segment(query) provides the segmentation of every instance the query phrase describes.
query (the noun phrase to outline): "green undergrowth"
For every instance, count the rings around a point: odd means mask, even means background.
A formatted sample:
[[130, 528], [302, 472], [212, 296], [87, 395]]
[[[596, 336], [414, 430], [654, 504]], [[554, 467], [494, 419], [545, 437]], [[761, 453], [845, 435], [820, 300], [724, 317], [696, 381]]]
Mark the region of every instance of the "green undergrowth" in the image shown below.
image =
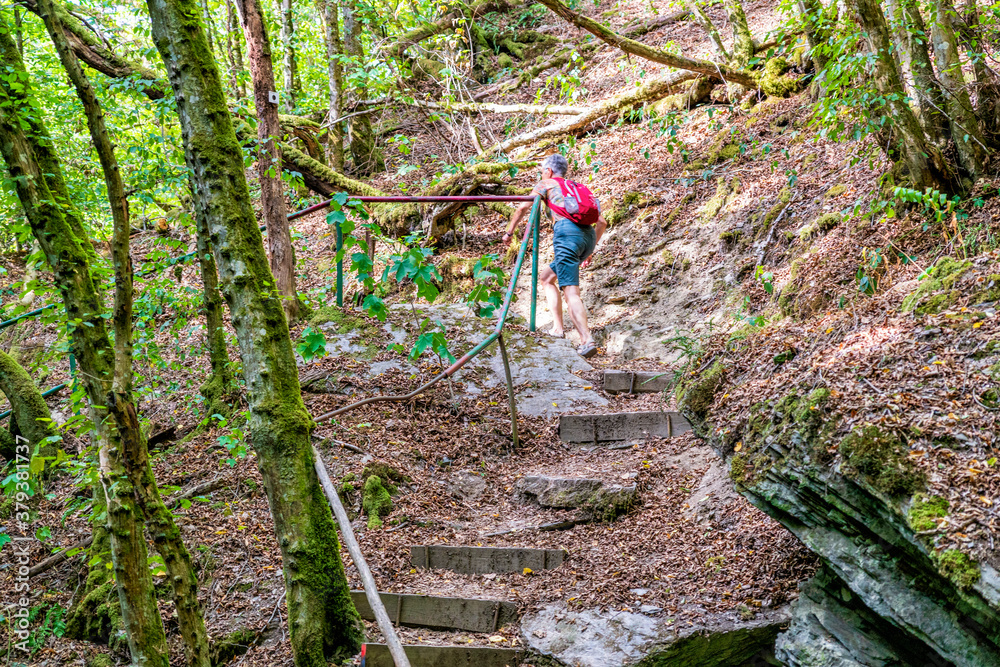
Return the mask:
[[909, 496], [921, 489], [926, 483], [925, 477], [906, 456], [908, 449], [898, 435], [880, 429], [876, 426], [870, 424], [856, 428], [841, 441], [839, 449], [843, 459], [842, 472], [849, 476], [861, 478], [878, 491], [890, 496]]

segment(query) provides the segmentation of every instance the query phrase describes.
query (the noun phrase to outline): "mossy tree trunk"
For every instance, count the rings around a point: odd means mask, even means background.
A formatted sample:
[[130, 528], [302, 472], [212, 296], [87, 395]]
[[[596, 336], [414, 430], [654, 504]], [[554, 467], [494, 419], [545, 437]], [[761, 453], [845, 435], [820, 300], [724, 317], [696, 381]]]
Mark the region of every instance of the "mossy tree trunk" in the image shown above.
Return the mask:
[[89, 260], [93, 251], [88, 241], [77, 236], [73, 218], [80, 219], [71, 201], [58, 195], [62, 171], [42, 121], [41, 113], [30, 94], [30, 81], [5, 23], [0, 18], [0, 59], [6, 70], [0, 78], [0, 148], [33, 233], [45, 253], [61, 293], [68, 320], [77, 324], [71, 331], [71, 345], [80, 367], [80, 376], [88, 396], [92, 418], [102, 444], [100, 450], [102, 483], [108, 496], [108, 513], [115, 578], [124, 626], [133, 662], [143, 666], [168, 667], [166, 640], [154, 596], [145, 543], [129, 480], [122, 472], [121, 453], [104, 424], [104, 410], [114, 373], [114, 356], [102, 313], [103, 308], [90, 272]]
[[86, 580], [81, 590], [76, 596], [66, 618], [66, 637], [97, 643], [110, 644], [121, 628], [121, 610], [115, 591], [114, 580], [107, 565], [112, 562], [110, 535], [108, 529], [107, 499], [103, 487], [96, 479], [93, 483], [93, 496], [91, 528], [93, 539], [87, 553], [88, 570]]
[[[207, 416], [218, 414], [228, 418], [230, 413], [228, 398], [236, 389], [231, 368], [223, 316], [223, 301], [219, 290], [217, 269], [211, 246], [209, 228], [201, 210], [194, 210], [196, 225], [196, 242], [203, 289], [203, 300], [206, 323], [206, 338], [211, 370], [211, 375], [199, 390], [206, 403], [205, 407]], [[195, 188], [192, 182], [192, 193]]]
[[796, 8], [802, 18], [809, 47], [809, 56], [817, 73], [821, 72], [826, 66], [828, 59], [821, 46], [825, 42], [826, 34], [824, 23], [824, 5], [818, 0], [796, 0]]
[[[361, 176], [385, 170], [384, 158], [376, 145], [376, 137], [368, 115], [364, 114], [350, 118], [350, 149], [354, 170]], [[361, 37], [363, 29], [357, 17], [353, 0], [346, 0], [341, 3], [341, 13], [343, 21], [344, 53], [352, 59], [351, 69], [358, 69], [364, 61], [365, 56]]]
[[864, 30], [875, 58], [873, 77], [875, 85], [885, 101], [886, 108], [879, 112], [890, 114], [894, 119], [893, 127], [898, 134], [898, 155], [907, 167], [912, 185], [919, 190], [929, 187], [948, 192], [958, 190], [958, 183], [938, 148], [928, 141], [921, 125], [907, 103], [900, 74], [893, 53], [894, 49], [880, 5], [874, 0], [849, 0], [848, 5], [852, 11], [854, 19]]
[[951, 138], [955, 145], [959, 163], [965, 172], [974, 180], [981, 174], [987, 157], [984, 141], [970, 98], [962, 70], [962, 63], [959, 55], [957, 37], [953, 24], [954, 8], [949, 0], [936, 0], [936, 14], [932, 23], [931, 35], [939, 79], [946, 94], [946, 108]]
[[[0, 350], [0, 390], [7, 398], [11, 406], [12, 416], [20, 435], [28, 440], [30, 454], [32, 458], [37, 455], [47, 457], [55, 455], [55, 447], [51, 438], [56, 435], [51, 425], [51, 417], [46, 403], [39, 390], [28, 374], [13, 357]], [[14, 460], [13, 452], [0, 452], [8, 460]]]
[[195, 202], [208, 221], [222, 286], [238, 337], [251, 411], [249, 425], [250, 436], [265, 484], [277, 539], [282, 553], [293, 654], [298, 667], [326, 667], [328, 658], [341, 658], [358, 652], [362, 636], [360, 621], [352, 602], [339, 551], [336, 527], [314, 470], [310, 439], [312, 421], [302, 402], [295, 359], [286, 322], [266, 260], [245, 177], [241, 155], [217, 68], [210, 57], [201, 26], [191, 18], [193, 0], [148, 0], [154, 41], [163, 59], [175, 93], [187, 161], [195, 182]]
[[234, 0], [246, 40], [248, 61], [253, 85], [255, 107], [257, 112], [259, 148], [257, 163], [258, 177], [261, 189], [261, 204], [268, 235], [268, 245], [270, 252], [270, 267], [276, 281], [277, 290], [282, 297], [283, 310], [291, 323], [298, 316], [299, 308], [295, 283], [295, 259], [285, 205], [281, 177], [281, 155], [277, 140], [281, 132], [277, 106], [269, 98], [269, 93], [275, 90], [272, 54], [260, 0]]
[[724, 0], [723, 4], [733, 31], [733, 43], [730, 63], [741, 69], [746, 68], [754, 55], [755, 49], [753, 38], [742, 3], [738, 0]]
[[336, 0], [318, 0], [319, 10], [323, 16], [325, 44], [328, 66], [328, 79], [329, 95], [328, 122], [333, 124], [329, 126], [327, 160], [333, 170], [343, 173], [344, 165], [343, 134], [344, 123], [338, 119], [343, 115], [343, 99], [344, 91], [341, 58], [343, 51], [340, 29], [339, 10]]

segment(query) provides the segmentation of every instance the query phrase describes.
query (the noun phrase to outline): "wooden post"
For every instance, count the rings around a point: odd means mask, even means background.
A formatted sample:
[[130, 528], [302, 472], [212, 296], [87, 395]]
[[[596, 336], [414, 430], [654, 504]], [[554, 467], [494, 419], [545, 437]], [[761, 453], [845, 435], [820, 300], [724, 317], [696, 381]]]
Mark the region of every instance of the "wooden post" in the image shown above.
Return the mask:
[[348, 516], [330, 479], [319, 451], [313, 446], [315, 468], [323, 489], [337, 520], [344, 541], [361, 577], [368, 602], [374, 613], [379, 627], [383, 634], [396, 667], [410, 667], [410, 664], [397, 634], [382, 602], [373, 577], [367, 565], [355, 536]]

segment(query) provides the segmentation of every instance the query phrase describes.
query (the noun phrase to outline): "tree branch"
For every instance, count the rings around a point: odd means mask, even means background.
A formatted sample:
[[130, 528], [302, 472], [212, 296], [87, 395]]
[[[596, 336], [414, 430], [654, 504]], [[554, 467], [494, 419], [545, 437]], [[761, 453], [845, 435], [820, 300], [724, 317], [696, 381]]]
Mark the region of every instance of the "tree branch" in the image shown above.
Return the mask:
[[574, 25], [593, 34], [600, 39], [625, 52], [645, 59], [703, 75], [720, 81], [737, 83], [753, 89], [760, 87], [752, 73], [708, 61], [679, 56], [628, 38], [618, 34], [601, 24], [588, 17], [583, 16], [571, 10], [559, 0], [538, 0], [555, 13]]

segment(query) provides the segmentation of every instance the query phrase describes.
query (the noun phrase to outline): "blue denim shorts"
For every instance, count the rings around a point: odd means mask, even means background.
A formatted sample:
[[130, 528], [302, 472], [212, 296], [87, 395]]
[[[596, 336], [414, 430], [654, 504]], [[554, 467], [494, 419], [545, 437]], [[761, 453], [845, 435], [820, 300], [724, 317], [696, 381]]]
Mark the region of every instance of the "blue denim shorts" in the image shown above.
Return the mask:
[[553, 237], [554, 259], [550, 266], [556, 274], [560, 288], [579, 285], [580, 277], [579, 272], [580, 264], [593, 253], [596, 245], [596, 232], [593, 226], [582, 226], [565, 219], [559, 219], [554, 223]]

